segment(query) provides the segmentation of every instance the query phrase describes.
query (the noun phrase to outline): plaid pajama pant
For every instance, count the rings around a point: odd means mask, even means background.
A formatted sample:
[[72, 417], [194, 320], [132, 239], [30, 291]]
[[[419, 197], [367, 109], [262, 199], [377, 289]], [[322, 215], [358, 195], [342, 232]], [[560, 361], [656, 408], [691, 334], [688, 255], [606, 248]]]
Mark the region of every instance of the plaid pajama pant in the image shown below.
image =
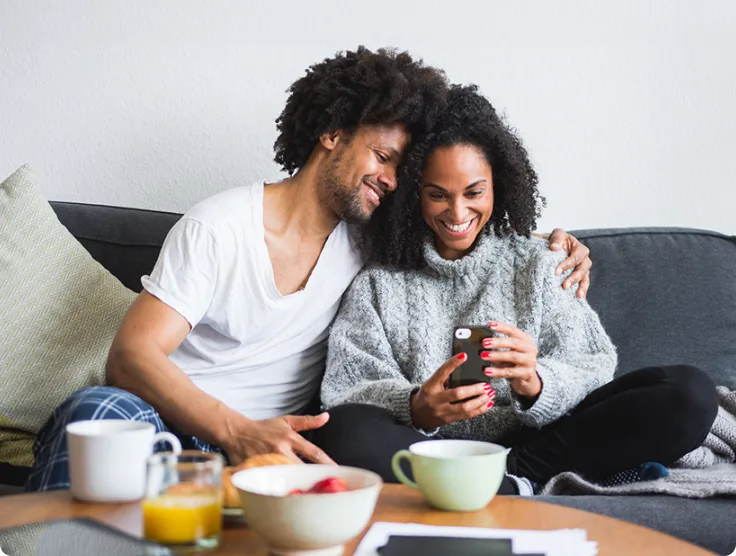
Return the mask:
[[[206, 452], [214, 451], [225, 454], [217, 447], [202, 441], [192, 436], [183, 435], [166, 424], [154, 408], [130, 392], [107, 386], [85, 388], [74, 393], [56, 410], [37, 435], [34, 445], [35, 461], [26, 484], [26, 491], [44, 491], [70, 488], [66, 431], [66, 426], [72, 422], [88, 420], [120, 419], [149, 422], [154, 425], [157, 433], [167, 431], [176, 435], [181, 442], [183, 449], [194, 449]], [[157, 449], [165, 448], [165, 443], [159, 443]]]

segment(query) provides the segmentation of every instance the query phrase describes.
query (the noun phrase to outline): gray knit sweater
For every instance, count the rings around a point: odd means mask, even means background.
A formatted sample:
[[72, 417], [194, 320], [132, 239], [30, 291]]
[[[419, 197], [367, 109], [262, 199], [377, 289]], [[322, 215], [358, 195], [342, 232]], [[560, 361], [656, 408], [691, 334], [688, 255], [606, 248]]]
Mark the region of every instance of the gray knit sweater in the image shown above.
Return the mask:
[[501, 238], [485, 233], [470, 254], [457, 261], [444, 260], [438, 255], [431, 239], [426, 240], [424, 250], [428, 268], [420, 272], [367, 268], [360, 273], [345, 295], [330, 334], [326, 371], [322, 384], [321, 399], [327, 408], [344, 403], [366, 403], [386, 408], [406, 425], [411, 425], [410, 395], [451, 356], [452, 333], [455, 326], [486, 326], [490, 319], [513, 324], [533, 337], [539, 349], [537, 369], [543, 383], [542, 392], [533, 405], [522, 404], [504, 379], [495, 379], [492, 384], [497, 393], [494, 407], [483, 415], [438, 429], [443, 437], [497, 441], [519, 427], [541, 427], [554, 421], [571, 410], [591, 391], [612, 380], [617, 360], [615, 349], [595, 313], [585, 301], [577, 298], [572, 288], [565, 291], [561, 286], [562, 277], [555, 276], [554, 268], [564, 257], [564, 253], [549, 251], [545, 241], [514, 236]]

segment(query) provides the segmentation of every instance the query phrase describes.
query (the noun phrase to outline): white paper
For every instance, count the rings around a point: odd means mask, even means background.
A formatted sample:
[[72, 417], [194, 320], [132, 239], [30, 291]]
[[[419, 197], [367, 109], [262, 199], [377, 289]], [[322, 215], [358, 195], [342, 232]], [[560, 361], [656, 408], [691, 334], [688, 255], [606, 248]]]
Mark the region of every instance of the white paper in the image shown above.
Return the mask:
[[377, 522], [373, 524], [362, 540], [355, 552], [355, 556], [379, 556], [378, 548], [387, 544], [389, 535], [462, 537], [471, 538], [506, 538], [512, 540], [512, 548], [515, 554], [544, 554], [548, 556], [597, 556], [597, 543], [588, 540], [585, 529], [566, 529], [550, 531], [499, 529], [468, 527], [437, 526], [409, 523]]

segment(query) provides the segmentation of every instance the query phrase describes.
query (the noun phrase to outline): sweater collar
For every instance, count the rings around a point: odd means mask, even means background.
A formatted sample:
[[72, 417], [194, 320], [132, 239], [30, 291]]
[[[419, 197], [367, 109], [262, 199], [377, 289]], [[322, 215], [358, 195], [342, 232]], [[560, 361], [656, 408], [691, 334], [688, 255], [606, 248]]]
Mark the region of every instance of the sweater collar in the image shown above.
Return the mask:
[[442, 258], [436, 250], [433, 233], [429, 233], [425, 239], [423, 247], [425, 260], [429, 268], [444, 276], [451, 276], [456, 277], [474, 275], [486, 275], [496, 262], [499, 240], [494, 233], [484, 229], [481, 233], [473, 250], [462, 258], [455, 260], [447, 260]]

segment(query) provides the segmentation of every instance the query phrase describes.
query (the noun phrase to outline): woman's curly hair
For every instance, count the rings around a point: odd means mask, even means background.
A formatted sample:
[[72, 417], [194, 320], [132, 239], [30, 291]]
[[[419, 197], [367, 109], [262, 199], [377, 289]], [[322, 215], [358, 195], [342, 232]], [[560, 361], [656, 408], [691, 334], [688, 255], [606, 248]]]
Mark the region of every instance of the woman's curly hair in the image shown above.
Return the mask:
[[360, 233], [357, 244], [369, 257], [372, 263], [392, 268], [421, 270], [426, 264], [423, 252], [423, 244], [429, 230], [421, 215], [420, 200], [420, 177], [428, 156], [437, 148], [458, 145], [468, 145], [478, 148], [485, 156], [492, 170], [494, 201], [493, 211], [484, 231], [504, 235], [516, 234], [528, 237], [535, 228], [537, 219], [545, 202], [537, 189], [538, 179], [521, 140], [496, 112], [490, 102], [477, 91], [477, 87], [453, 85], [449, 93], [445, 108], [433, 127], [426, 136], [415, 141], [410, 147], [399, 172], [399, 185], [395, 193], [382, 203]]
[[444, 72], [434, 67], [425, 66], [421, 60], [415, 60], [406, 52], [398, 52], [392, 49], [381, 49], [373, 52], [361, 46], [354, 52], [348, 51], [311, 66], [303, 77], [294, 82], [288, 90], [289, 94], [285, 107], [276, 121], [279, 134], [274, 146], [276, 161], [289, 175], [304, 166], [322, 134], [340, 129], [351, 132], [362, 125], [403, 123], [412, 135], [425, 133], [441, 108], [448, 90], [448, 84]]

